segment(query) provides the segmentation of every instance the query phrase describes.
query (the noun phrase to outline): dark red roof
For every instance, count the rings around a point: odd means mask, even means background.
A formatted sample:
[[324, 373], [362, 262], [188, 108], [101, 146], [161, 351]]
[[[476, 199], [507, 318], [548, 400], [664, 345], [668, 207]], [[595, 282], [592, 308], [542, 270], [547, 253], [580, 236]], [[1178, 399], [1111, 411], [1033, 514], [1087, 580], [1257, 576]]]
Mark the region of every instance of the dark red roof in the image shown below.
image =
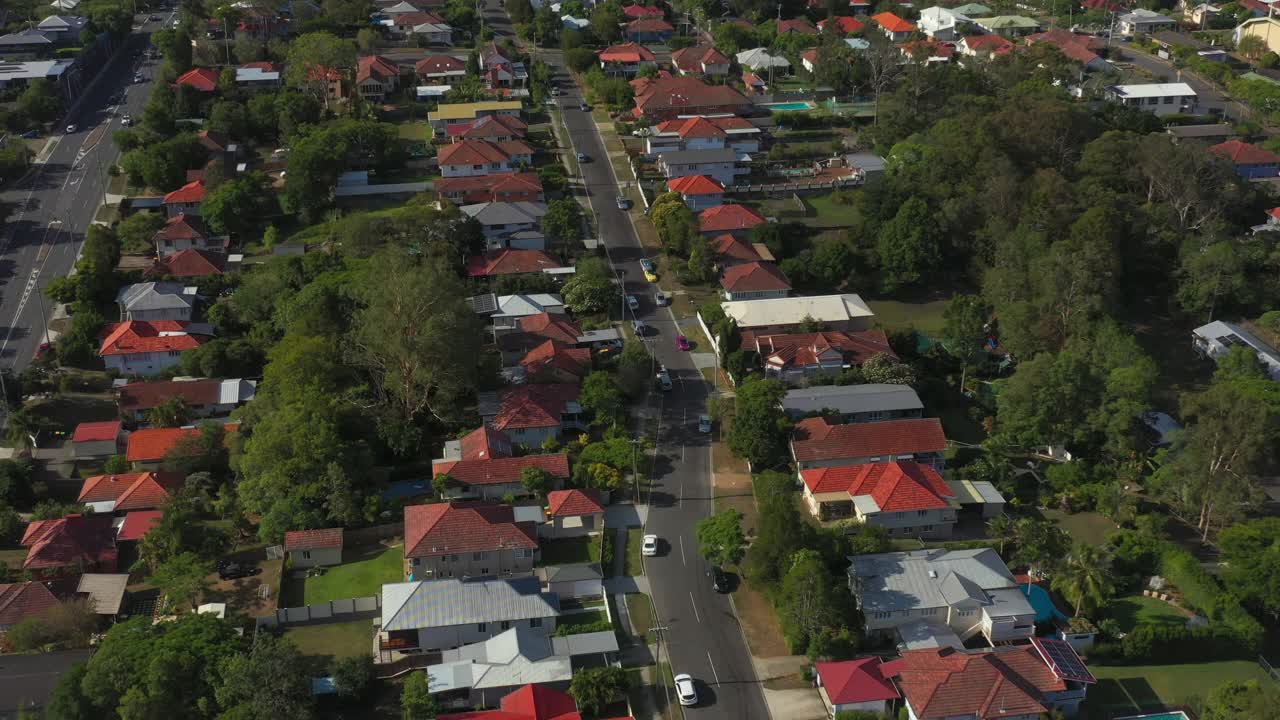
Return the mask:
[[733, 266], [726, 269], [720, 280], [721, 286], [727, 291], [732, 293], [778, 291], [789, 291], [791, 287], [785, 275], [772, 263], [754, 261]]
[[286, 532], [284, 538], [284, 551], [289, 552], [308, 550], [342, 548], [344, 535], [343, 527], [292, 531]]
[[167, 220], [164, 226], [153, 235], [153, 241], [174, 240], [202, 240], [211, 236], [201, 217], [179, 213], [178, 215]]
[[727, 65], [731, 62], [724, 54], [719, 52], [713, 45], [694, 45], [677, 51], [672, 54], [672, 63], [679, 69], [685, 72], [702, 72], [702, 65]]
[[208, 68], [195, 68], [178, 77], [175, 82], [175, 86], [188, 86], [202, 92], [212, 92], [216, 90], [219, 78], [218, 72]]
[[523, 173], [500, 173], [478, 176], [440, 178], [433, 183], [437, 193], [444, 194], [476, 192], [486, 190], [493, 198], [503, 193], [538, 192], [543, 190], [542, 181], [536, 173], [525, 172]]
[[843, 34], [851, 34], [862, 30], [866, 26], [861, 22], [852, 16], [839, 16], [831, 19], [825, 19], [818, 22], [818, 27], [824, 29], [827, 23], [834, 22]]
[[114, 475], [99, 475], [85, 479], [77, 499], [77, 503], [115, 502], [113, 511], [142, 510], [160, 508], [168, 499], [172, 492], [183, 485], [183, 478], [180, 474], [164, 472], [143, 472]]
[[671, 24], [660, 18], [640, 18], [627, 23], [624, 27], [627, 34], [640, 33], [654, 33], [671, 32], [675, 29]]
[[72, 439], [73, 443], [86, 442], [98, 442], [115, 440], [120, 434], [122, 427], [121, 420], [111, 421], [82, 423], [76, 426]]
[[438, 153], [438, 162], [440, 166], [451, 165], [482, 165], [492, 163], [511, 162], [511, 157], [496, 144], [486, 140], [478, 139], [474, 140], [466, 140], [448, 145], [440, 149]]
[[745, 109], [752, 105], [751, 101], [729, 85], [709, 85], [693, 77], [673, 77], [669, 78], [640, 78], [631, 82], [635, 96], [636, 108], [639, 113], [666, 111], [682, 111], [681, 114], [695, 114], [701, 108], [719, 108], [723, 106], [733, 106]]
[[185, 249], [167, 256], [154, 264], [147, 274], [153, 276], [192, 277], [220, 274], [225, 273], [227, 256], [223, 254], [199, 249]]
[[552, 268], [560, 267], [560, 263], [545, 252], [537, 250], [525, 250], [503, 249], [489, 252], [482, 256], [474, 256], [468, 259], [467, 274], [472, 277], [484, 277], [498, 275], [533, 273]]
[[816, 664], [816, 672], [831, 702], [838, 705], [899, 699], [900, 695], [891, 682], [881, 674], [881, 659], [875, 656], [840, 662], [821, 662]]
[[28, 618], [40, 616], [58, 604], [58, 600], [44, 584], [39, 582], [28, 581], [0, 585], [0, 628], [10, 627]]
[[419, 60], [415, 65], [415, 71], [422, 75], [441, 74], [449, 72], [465, 71], [465, 63], [461, 60], [450, 55], [436, 54]]
[[946, 439], [940, 422], [937, 418], [896, 420], [880, 422], [830, 425], [825, 418], [808, 418], [796, 424], [791, 446], [797, 461], [816, 461], [848, 459], [943, 452], [946, 448]]
[[444, 474], [467, 486], [477, 486], [516, 483], [521, 482], [523, 468], [536, 467], [544, 470], [556, 478], [565, 479], [569, 478], [569, 461], [567, 453], [542, 455], [531, 455], [516, 457], [503, 457], [484, 460], [438, 461], [432, 463], [432, 476]]
[[977, 52], [981, 51], [996, 54], [1002, 54], [1011, 51], [1013, 47], [1013, 43], [1001, 36], [992, 34], [993, 35], [985, 35], [967, 36], [963, 38], [963, 41], [970, 50]]
[[[485, 115], [468, 121], [446, 125], [446, 133], [450, 138], [473, 139], [498, 138], [504, 137], [521, 138], [527, 133], [527, 124], [522, 120], [513, 116], [501, 115]], [[529, 154], [524, 152], [506, 153], [512, 155]], [[507, 152], [500, 144], [494, 145], [500, 150]]]
[[214, 404], [218, 401], [221, 381], [215, 378], [191, 381], [159, 381], [130, 383], [118, 389], [118, 404], [122, 412], [130, 412], [147, 410], [158, 406], [170, 398], [179, 397], [190, 407], [195, 407]]
[[530, 379], [536, 380], [544, 373], [548, 373], [553, 380], [556, 376], [551, 371], [558, 370], [581, 378], [591, 370], [591, 350], [587, 348], [577, 348], [565, 343], [553, 340], [547, 340], [529, 351], [520, 359], [519, 364]]
[[595, 490], [569, 489], [571, 490], [559, 490], [548, 493], [548, 517], [573, 516], [604, 513], [604, 509], [599, 492]]
[[399, 76], [399, 68], [395, 63], [380, 55], [372, 55], [358, 58], [357, 63], [356, 82], [359, 83], [371, 78], [382, 82]]
[[810, 35], [815, 35], [819, 32], [808, 19], [802, 18], [795, 18], [791, 19], [778, 19], [776, 22], [776, 34], [781, 35], [789, 33], [794, 33]]
[[121, 542], [141, 540], [163, 517], [163, 510], [145, 510], [127, 513], [117, 535], [117, 540]]
[[576, 402], [579, 394], [579, 386], [575, 384], [559, 383], [517, 386], [499, 391], [499, 409], [493, 421], [493, 426], [501, 430], [512, 429], [559, 426], [568, 402]]
[[718, 206], [702, 211], [699, 215], [699, 227], [702, 232], [726, 232], [748, 230], [767, 221], [766, 219], [753, 210], [745, 206], [731, 203]]
[[1209, 152], [1226, 159], [1238, 166], [1243, 165], [1271, 165], [1280, 164], [1280, 156], [1262, 147], [1234, 139], [1209, 147]]
[[635, 19], [647, 17], [662, 17], [664, 14], [661, 8], [636, 4], [624, 6], [623, 12], [626, 17]]
[[501, 707], [503, 711], [525, 715], [534, 720], [581, 720], [574, 699], [566, 693], [544, 685], [528, 684], [501, 699]]
[[557, 340], [564, 343], [576, 343], [582, 332], [579, 326], [562, 315], [553, 315], [546, 312], [519, 318], [517, 322], [517, 327], [521, 332], [542, 337], [551, 340]]
[[110, 515], [81, 515], [75, 514], [60, 519], [33, 521], [27, 526], [20, 544], [30, 549], [23, 563], [23, 570], [58, 568], [76, 565], [92, 566], [101, 563], [113, 565], [116, 559], [115, 534]]
[[751, 244], [731, 234], [727, 233], [711, 239], [711, 245], [717, 257], [729, 258], [742, 261], [758, 261], [763, 259]]
[[819, 356], [831, 350], [839, 352], [850, 364], [859, 365], [880, 354], [897, 359], [883, 330], [870, 330], [855, 332], [828, 331], [813, 333], [795, 333], [756, 335], [750, 331], [743, 331], [742, 336], [742, 345], [752, 347], [763, 357], [766, 364], [781, 369], [793, 366], [809, 366], [818, 364]]
[[207, 336], [187, 333], [190, 323], [183, 321], [157, 320], [155, 321], [132, 321], [110, 324], [101, 332], [102, 343], [99, 352], [100, 356], [124, 355], [144, 353], [179, 352], [196, 348], [208, 340]]
[[609, 47], [599, 53], [598, 57], [603, 62], [623, 62], [628, 63], [651, 62], [655, 61], [655, 55], [641, 44], [634, 42], [629, 42]]
[[164, 204], [190, 204], [202, 202], [206, 192], [205, 181], [201, 179], [184, 184], [181, 188], [165, 194], [163, 201]]
[[514, 522], [512, 507], [484, 502], [469, 503], [455, 502], [410, 506], [405, 509], [405, 558], [423, 557], [470, 552], [523, 549], [536, 551], [538, 544], [534, 522]]
[[967, 716], [985, 720], [1013, 716], [1046, 714], [1050, 711], [1044, 695], [1065, 691], [1066, 686], [1045, 663], [1032, 645], [1017, 645], [977, 651], [963, 651], [950, 648], [905, 651], [900, 658], [884, 663], [881, 669], [884, 677], [895, 678], [904, 697], [921, 720], [931, 720], [955, 716]]
[[954, 493], [936, 470], [926, 465], [910, 462], [884, 462], [856, 465], [808, 469], [801, 471], [801, 478], [812, 494], [847, 492], [850, 497], [870, 496], [884, 513], [945, 508], [949, 506], [947, 499], [954, 497]]
[[497, 458], [510, 457], [512, 452], [512, 443], [509, 437], [504, 433], [488, 426], [482, 426], [459, 439], [462, 460], [491, 460]]

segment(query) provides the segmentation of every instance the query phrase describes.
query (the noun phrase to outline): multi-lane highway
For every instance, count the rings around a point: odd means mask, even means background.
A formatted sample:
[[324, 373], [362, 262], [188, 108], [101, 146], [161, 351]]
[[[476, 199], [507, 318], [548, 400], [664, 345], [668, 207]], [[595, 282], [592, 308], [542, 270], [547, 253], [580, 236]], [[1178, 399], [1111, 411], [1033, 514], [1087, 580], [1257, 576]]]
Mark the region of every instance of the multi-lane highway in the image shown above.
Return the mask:
[[[19, 372], [29, 364], [45, 338], [45, 325], [55, 307], [40, 295], [51, 280], [70, 273], [87, 230], [104, 199], [108, 168], [117, 161], [120, 153], [110, 138], [125, 114], [140, 116], [151, 86], [152, 68], [133, 56], [147, 46], [148, 32], [161, 28], [163, 21], [149, 24], [142, 15], [134, 21], [141, 32], [136, 31], [76, 102], [76, 107], [53, 132], [48, 142], [55, 143], [44, 163], [34, 166], [24, 179], [6, 186], [0, 194], [0, 201], [15, 208], [0, 233], [0, 369]], [[141, 72], [145, 82], [132, 84], [135, 71]], [[76, 128], [67, 133], [69, 123]]]

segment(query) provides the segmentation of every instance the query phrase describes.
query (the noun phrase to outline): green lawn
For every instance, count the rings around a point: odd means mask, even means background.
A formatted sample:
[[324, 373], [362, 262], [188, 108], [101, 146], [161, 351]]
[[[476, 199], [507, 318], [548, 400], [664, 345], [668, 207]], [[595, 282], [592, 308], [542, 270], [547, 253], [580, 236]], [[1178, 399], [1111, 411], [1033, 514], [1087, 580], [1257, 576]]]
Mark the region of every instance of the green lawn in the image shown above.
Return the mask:
[[648, 643], [648, 635], [653, 624], [653, 607], [648, 595], [641, 593], [630, 593], [625, 596], [627, 611], [635, 635], [643, 643]]
[[1110, 666], [1090, 665], [1089, 669], [1098, 680], [1098, 684], [1090, 689], [1086, 703], [1090, 711], [1089, 718], [1116, 717], [1156, 711], [1166, 707], [1182, 705], [1194, 697], [1204, 698], [1214, 688], [1228, 681], [1256, 679], [1261, 683], [1272, 682], [1256, 663], [1247, 661], [1222, 661], [1218, 662], [1179, 665], [1127, 666]]
[[289, 626], [284, 636], [294, 642], [304, 655], [317, 656], [341, 657], [367, 655], [372, 652], [373, 625], [369, 619], [355, 621], [303, 626]]
[[859, 212], [853, 204], [838, 204], [832, 201], [832, 194], [804, 198], [806, 204], [813, 208], [815, 215], [808, 219], [807, 224], [818, 227], [844, 227], [852, 225], [857, 219]]
[[644, 575], [644, 569], [641, 554], [643, 539], [643, 528], [628, 528], [627, 535], [627, 541], [625, 560], [625, 572], [627, 576], [639, 576]]
[[601, 546], [602, 540], [600, 534], [587, 537], [545, 540], [540, 544], [541, 558], [538, 564], [542, 566], [596, 562], [600, 562]]
[[427, 122], [420, 120], [414, 120], [401, 123], [397, 126], [400, 139], [420, 141], [429, 141], [432, 137], [433, 132], [431, 127]]
[[339, 566], [328, 568], [323, 575], [305, 579], [304, 604], [308, 605], [338, 599], [365, 597], [379, 594], [383, 584], [403, 581], [403, 547], [398, 545], [390, 548], [382, 548], [364, 553], [344, 552], [344, 560], [356, 558]]
[[581, 612], [562, 615], [557, 621], [557, 635], [575, 634], [588, 631], [590, 626], [599, 623], [609, 623], [608, 614], [603, 610]]
[[1116, 524], [1104, 515], [1094, 512], [1085, 512], [1069, 514], [1056, 510], [1049, 509], [1042, 512], [1045, 519], [1054, 521], [1076, 541], [1097, 546], [1102, 545], [1105, 540], [1106, 536], [1117, 529]]
[[948, 300], [936, 300], [924, 302], [907, 302], [883, 300], [870, 300], [866, 303], [875, 314], [877, 323], [882, 327], [889, 329], [906, 328], [911, 327], [919, 331], [934, 335], [940, 334], [946, 325], [942, 315], [948, 305]]
[[1105, 607], [1105, 615], [1116, 620], [1124, 632], [1128, 632], [1140, 624], [1162, 624], [1183, 626], [1188, 619], [1187, 615], [1165, 602], [1152, 598], [1138, 595], [1114, 599]]

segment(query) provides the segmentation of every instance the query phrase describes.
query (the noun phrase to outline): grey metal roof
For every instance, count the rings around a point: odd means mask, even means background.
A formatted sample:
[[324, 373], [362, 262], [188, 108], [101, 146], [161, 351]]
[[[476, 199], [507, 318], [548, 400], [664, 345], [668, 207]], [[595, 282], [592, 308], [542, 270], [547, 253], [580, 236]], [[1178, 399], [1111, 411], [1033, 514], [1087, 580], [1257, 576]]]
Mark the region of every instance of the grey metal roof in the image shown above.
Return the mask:
[[[1012, 588], [1017, 592], [1015, 579], [994, 549], [988, 548], [962, 550], [927, 550], [852, 556], [849, 574], [861, 588], [860, 596], [864, 612], [881, 612], [946, 607], [950, 605], [942, 583], [952, 574], [959, 576], [989, 595], [996, 589]], [[987, 612], [994, 602], [988, 597]]]
[[101, 615], [113, 616], [120, 613], [129, 579], [129, 574], [86, 573], [81, 576], [77, 588], [77, 594], [86, 594], [95, 613]]
[[547, 211], [547, 204], [537, 202], [487, 202], [462, 206], [458, 208], [465, 214], [475, 219], [483, 225], [504, 225], [528, 223], [537, 223]]
[[513, 628], [485, 641], [442, 652], [440, 664], [428, 667], [429, 686], [432, 692], [468, 688], [481, 689], [517, 686], [533, 683], [567, 682], [572, 677], [572, 656], [618, 651], [616, 634], [611, 631], [579, 634], [562, 637], [549, 637], [531, 629]]
[[614, 328], [609, 329], [587, 330], [577, 339], [579, 343], [613, 342], [622, 340], [621, 332]]
[[843, 386], [812, 386], [788, 391], [782, 402], [783, 409], [789, 413], [804, 414], [830, 409], [845, 414], [923, 409], [923, 404], [915, 390], [909, 386], [893, 384], [866, 384]]
[[719, 149], [693, 150], [659, 153], [659, 161], [668, 165], [678, 165], [723, 162], [736, 162], [737, 155], [732, 149], [726, 148]]
[[899, 650], [911, 650], [950, 647], [958, 650], [963, 649], [963, 644], [954, 630], [942, 623], [921, 620], [895, 627], [900, 639]]
[[192, 308], [195, 297], [184, 294], [184, 287], [181, 283], [165, 282], [147, 282], [134, 284], [123, 287], [118, 291], [116, 302], [124, 306], [127, 311], [159, 310], [163, 309]]
[[565, 636], [553, 637], [552, 642], [556, 655], [573, 657], [578, 655], [612, 652], [617, 652], [619, 648], [618, 639], [616, 633], [612, 631], [589, 632]]
[[543, 582], [567, 582], [602, 579], [603, 575], [599, 564], [593, 563], [576, 563], [572, 564], [545, 566], [538, 569], [537, 574]]
[[465, 581], [454, 579], [383, 584], [383, 630], [387, 631], [456, 626], [460, 625], [554, 617], [560, 614], [558, 597], [552, 593], [542, 593], [540, 583], [535, 577]]
[[54, 42], [43, 32], [35, 29], [28, 29], [17, 33], [13, 33], [0, 36], [0, 46], [10, 45], [15, 46], [44, 45], [50, 45]]

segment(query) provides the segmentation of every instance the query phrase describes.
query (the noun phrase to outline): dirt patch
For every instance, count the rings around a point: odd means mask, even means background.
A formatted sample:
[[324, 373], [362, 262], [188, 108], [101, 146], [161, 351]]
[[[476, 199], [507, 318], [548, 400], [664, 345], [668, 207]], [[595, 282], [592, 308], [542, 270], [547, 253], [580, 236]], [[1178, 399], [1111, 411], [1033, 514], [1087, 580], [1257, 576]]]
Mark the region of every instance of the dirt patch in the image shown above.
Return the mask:
[[[732, 482], [745, 482], [745, 486], [749, 491], [750, 487], [749, 469], [745, 461], [734, 456], [724, 442], [713, 443], [713, 468], [716, 475], [716, 486], [718, 490], [722, 485], [721, 474], [730, 475], [742, 475], [746, 480], [736, 480]], [[728, 428], [722, 428], [722, 432], [727, 432]]]
[[716, 510], [735, 509], [744, 515], [741, 523], [745, 536], [749, 539], [755, 536], [758, 524], [758, 514], [755, 507], [753, 498], [749, 495], [740, 495], [736, 496], [718, 496], [715, 501]]
[[282, 560], [264, 560], [262, 546], [237, 552], [229, 557], [233, 562], [253, 563], [262, 570], [254, 576], [229, 580], [220, 580], [216, 572], [208, 576], [212, 585], [203, 598], [203, 602], [227, 602], [230, 610], [242, 612], [252, 617], [269, 615], [277, 609], [278, 592], [281, 585]]
[[763, 686], [769, 690], [805, 690], [813, 688], [813, 683], [805, 680], [798, 674], [793, 674], [780, 677], [768, 679], [764, 681]]
[[741, 585], [733, 595], [734, 605], [750, 650], [753, 656], [763, 658], [787, 656], [791, 654], [784, 639], [775, 611], [764, 595], [754, 589], [744, 577]]

